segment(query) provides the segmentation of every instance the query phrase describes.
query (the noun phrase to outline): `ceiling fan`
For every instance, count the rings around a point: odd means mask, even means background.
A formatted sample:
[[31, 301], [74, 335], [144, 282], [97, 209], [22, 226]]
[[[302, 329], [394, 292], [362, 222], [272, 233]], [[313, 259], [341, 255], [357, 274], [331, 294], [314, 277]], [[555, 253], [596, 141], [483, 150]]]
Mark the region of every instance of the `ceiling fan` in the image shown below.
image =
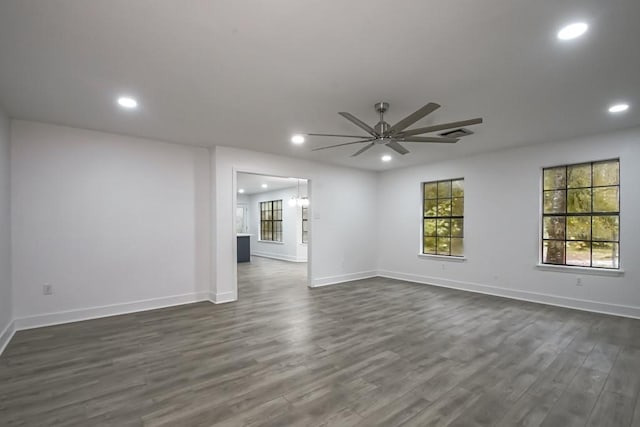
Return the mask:
[[399, 142], [438, 143], [458, 143], [459, 138], [436, 136], [417, 136], [424, 134], [442, 130], [458, 128], [482, 123], [483, 119], [479, 118], [447, 123], [412, 129], [407, 128], [439, 108], [440, 104], [428, 103], [413, 113], [404, 118], [392, 126], [384, 121], [384, 114], [389, 108], [389, 102], [377, 102], [374, 107], [381, 117], [379, 121], [374, 127], [370, 126], [348, 112], [339, 112], [340, 115], [368, 133], [368, 135], [352, 135], [309, 133], [305, 135], [313, 136], [352, 138], [357, 138], [361, 140], [312, 149], [318, 151], [352, 144], [369, 143], [353, 154], [351, 158], [357, 156], [368, 150], [377, 144], [383, 144], [400, 154], [404, 155], [410, 152]]

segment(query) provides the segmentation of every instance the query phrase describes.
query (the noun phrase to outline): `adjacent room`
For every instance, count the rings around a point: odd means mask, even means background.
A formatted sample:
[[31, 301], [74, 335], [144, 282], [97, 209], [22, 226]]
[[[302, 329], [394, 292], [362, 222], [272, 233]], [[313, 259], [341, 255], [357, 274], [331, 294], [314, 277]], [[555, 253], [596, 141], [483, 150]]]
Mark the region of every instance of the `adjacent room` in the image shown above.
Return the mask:
[[640, 2], [633, 0], [506, 1], [356, 0], [345, 2], [202, 0], [0, 0], [0, 426], [340, 426], [545, 426], [640, 427], [640, 190], [640, 48]]
[[256, 293], [271, 293], [278, 301], [287, 300], [287, 293], [291, 291], [295, 292], [308, 286], [308, 271], [309, 219], [310, 201], [308, 195], [308, 181], [300, 178], [288, 178], [237, 172], [236, 197], [237, 266], [238, 298]]

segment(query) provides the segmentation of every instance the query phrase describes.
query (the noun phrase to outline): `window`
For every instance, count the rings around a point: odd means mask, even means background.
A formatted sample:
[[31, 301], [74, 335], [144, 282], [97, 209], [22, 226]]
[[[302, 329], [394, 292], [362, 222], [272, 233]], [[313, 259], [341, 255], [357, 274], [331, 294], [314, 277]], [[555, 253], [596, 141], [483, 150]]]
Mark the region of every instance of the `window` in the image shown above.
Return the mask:
[[308, 243], [308, 207], [303, 206], [301, 209], [302, 209], [302, 243]]
[[551, 264], [615, 269], [619, 269], [619, 230], [620, 208], [619, 159], [568, 165], [543, 169], [542, 263]]
[[463, 241], [464, 201], [464, 179], [454, 179], [423, 183], [423, 254], [429, 254], [462, 257], [464, 252]]
[[260, 240], [282, 242], [282, 200], [276, 200], [272, 201], [260, 202], [260, 216], [261, 220], [260, 235]]

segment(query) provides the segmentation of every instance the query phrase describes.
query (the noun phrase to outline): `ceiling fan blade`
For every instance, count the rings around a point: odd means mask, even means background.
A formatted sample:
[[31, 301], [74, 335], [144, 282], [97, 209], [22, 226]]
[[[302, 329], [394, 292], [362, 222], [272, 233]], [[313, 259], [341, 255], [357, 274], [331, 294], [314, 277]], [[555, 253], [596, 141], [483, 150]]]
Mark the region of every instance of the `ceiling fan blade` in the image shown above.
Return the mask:
[[371, 142], [371, 143], [362, 148], [351, 156], [351, 157], [355, 157], [361, 154], [371, 148], [376, 144], [375, 142]]
[[388, 143], [385, 145], [402, 155], [409, 153], [409, 151], [396, 141], [392, 141]]
[[472, 125], [484, 123], [482, 118], [476, 118], [474, 119], [466, 120], [435, 125], [426, 127], [413, 129], [400, 132], [397, 136], [407, 137], [408, 136], [416, 135], [449, 129]]
[[455, 138], [435, 137], [425, 137], [411, 136], [413, 137], [408, 137], [400, 139], [401, 141], [406, 142], [412, 142], [433, 143], [455, 143], [460, 140]]
[[435, 103], [428, 103], [413, 113], [404, 118], [394, 125], [388, 130], [388, 134], [392, 135], [401, 131], [410, 126], [416, 122], [439, 108], [440, 108], [440, 105]]
[[376, 138], [370, 138], [372, 139], [367, 139], [359, 141], [355, 141], [338, 144], [330, 146], [322, 147], [313, 149], [310, 151], [316, 151], [333, 148], [348, 145], [366, 142], [374, 141]]
[[331, 137], [335, 137], [354, 138], [368, 138], [370, 137], [366, 135], [362, 136], [349, 135], [333, 134], [329, 134], [311, 133], [307, 133], [304, 135], [311, 136], [316, 136]]
[[373, 136], [379, 136], [375, 129], [351, 114], [347, 112], [339, 112], [338, 114], [350, 121], [354, 124]]

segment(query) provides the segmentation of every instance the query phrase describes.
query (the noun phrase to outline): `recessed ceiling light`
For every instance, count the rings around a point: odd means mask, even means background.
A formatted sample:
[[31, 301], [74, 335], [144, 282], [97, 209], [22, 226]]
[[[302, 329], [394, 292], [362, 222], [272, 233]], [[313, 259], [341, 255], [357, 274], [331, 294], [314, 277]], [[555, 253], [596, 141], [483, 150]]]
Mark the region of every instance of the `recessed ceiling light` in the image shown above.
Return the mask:
[[611, 113], [619, 113], [627, 111], [629, 109], [629, 105], [625, 103], [618, 103], [620, 104], [615, 104], [610, 106], [608, 110]]
[[301, 144], [305, 142], [305, 140], [304, 136], [300, 134], [295, 134], [297, 135], [293, 135], [291, 139], [291, 142], [295, 144]]
[[588, 25], [582, 21], [577, 23], [573, 23], [566, 26], [561, 29], [557, 34], [557, 38], [561, 40], [569, 40], [574, 39], [583, 35], [588, 29]]
[[261, 186], [262, 188], [266, 188], [269, 186], [266, 184], [262, 184]]
[[243, 192], [244, 194], [245, 190], [241, 188], [241, 189], [238, 190], [238, 193], [242, 194]]
[[131, 109], [135, 109], [138, 105], [137, 101], [133, 98], [125, 96], [121, 96], [123, 97], [119, 97], [117, 101], [120, 106], [124, 108]]
[[383, 155], [381, 158], [382, 161], [384, 162], [388, 162], [392, 160], [392, 157], [389, 155]]

